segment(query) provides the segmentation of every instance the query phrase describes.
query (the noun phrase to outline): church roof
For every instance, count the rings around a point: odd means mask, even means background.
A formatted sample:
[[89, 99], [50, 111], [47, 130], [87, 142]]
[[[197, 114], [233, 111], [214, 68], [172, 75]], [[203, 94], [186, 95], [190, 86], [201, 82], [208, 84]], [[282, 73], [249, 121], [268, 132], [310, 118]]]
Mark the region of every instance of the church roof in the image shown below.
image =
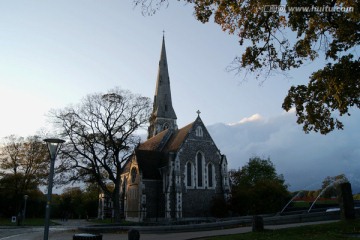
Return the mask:
[[[136, 148], [135, 153], [136, 158], [139, 168], [142, 173], [144, 179], [161, 179], [160, 169], [165, 166], [170, 152], [176, 152], [181, 146], [185, 140], [192, 127], [194, 123], [193, 122], [178, 130], [167, 129], [163, 131], [141, 144]], [[127, 170], [130, 171], [130, 169]]]
[[[161, 168], [166, 166], [168, 158], [170, 152], [176, 152], [181, 146], [184, 142], [188, 134], [192, 128], [195, 122], [193, 122], [178, 130], [168, 129], [161, 132], [149, 139], [142, 143], [136, 148], [134, 153], [139, 169], [142, 173], [143, 179], [161, 179]], [[123, 172], [130, 172], [129, 166], [131, 164], [125, 164]]]
[[193, 122], [189, 124], [175, 132], [175, 134], [173, 134], [171, 138], [168, 142], [164, 149], [165, 151], [170, 152], [177, 151], [185, 140], [185, 139], [189, 132], [191, 130], [194, 123], [195, 122]]
[[163, 131], [139, 145], [138, 150], [154, 151], [161, 152], [173, 152], [178, 150], [184, 141], [187, 135], [191, 129], [194, 123], [195, 122], [193, 122], [178, 130], [173, 130], [167, 129]]
[[152, 151], [156, 151], [156, 150], [160, 144], [160, 143], [166, 134], [168, 133], [169, 129], [167, 129], [163, 131], [149, 139], [143, 143], [140, 144], [137, 149], [140, 150]]

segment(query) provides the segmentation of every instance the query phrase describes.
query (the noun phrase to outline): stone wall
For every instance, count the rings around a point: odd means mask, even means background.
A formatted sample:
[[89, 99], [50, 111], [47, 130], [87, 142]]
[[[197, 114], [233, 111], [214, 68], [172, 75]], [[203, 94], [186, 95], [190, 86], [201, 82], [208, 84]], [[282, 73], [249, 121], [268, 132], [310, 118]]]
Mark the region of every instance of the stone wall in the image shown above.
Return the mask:
[[[182, 212], [184, 218], [191, 217], [207, 217], [211, 216], [211, 210], [212, 199], [216, 197], [222, 197], [223, 195], [221, 179], [221, 173], [220, 164], [221, 158], [220, 153], [205, 127], [199, 117], [193, 127], [180, 151], [177, 153], [181, 163], [180, 170], [182, 178]], [[205, 163], [203, 165], [204, 176], [203, 183], [203, 187], [198, 187], [196, 183], [197, 181], [196, 156], [199, 151], [203, 154]], [[195, 168], [194, 170], [195, 186], [190, 188], [186, 186], [186, 163], [190, 161]], [[208, 163], [212, 163], [214, 167], [214, 172], [215, 176], [212, 189], [208, 187], [207, 174], [207, 167]], [[202, 129], [202, 136], [196, 133], [196, 129], [200, 126]]]
[[182, 208], [183, 212], [183, 218], [206, 217], [211, 217], [211, 208], [214, 196], [215, 197], [222, 197], [222, 194], [216, 194], [214, 190], [204, 189], [191, 189], [186, 192], [188, 193], [183, 193], [183, 202], [182, 200], [183, 206]]
[[140, 176], [138, 168], [137, 163], [136, 161], [133, 161], [130, 166], [129, 170], [130, 170], [127, 181], [126, 182], [127, 186], [126, 189], [127, 191], [125, 197], [126, 195], [126, 208], [125, 212], [126, 216], [127, 219], [131, 219], [135, 221], [139, 221], [140, 213], [140, 201], [141, 197], [140, 188], [141, 184], [140, 180]]
[[146, 197], [146, 218], [149, 219], [153, 219], [164, 218], [165, 216], [165, 205], [164, 196], [162, 188], [162, 181], [158, 180], [145, 180], [144, 178], [143, 183], [145, 186], [143, 193]]
[[132, 184], [132, 185], [128, 187], [126, 203], [127, 207], [126, 212], [126, 216], [132, 218], [138, 218], [139, 216], [139, 194], [139, 189], [137, 184]]

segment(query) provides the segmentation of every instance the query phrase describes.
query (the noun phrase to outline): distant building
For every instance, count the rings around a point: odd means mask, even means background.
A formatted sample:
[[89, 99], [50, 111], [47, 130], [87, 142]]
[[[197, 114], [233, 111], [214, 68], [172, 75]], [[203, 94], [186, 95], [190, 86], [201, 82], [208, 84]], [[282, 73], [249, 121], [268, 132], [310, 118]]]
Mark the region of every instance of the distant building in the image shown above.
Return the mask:
[[125, 164], [121, 176], [120, 204], [122, 212], [127, 220], [138, 221], [161, 219], [175, 219], [201, 217], [210, 217], [213, 198], [227, 198], [230, 190], [226, 156], [221, 154], [206, 128], [200, 116], [200, 111], [193, 122], [178, 130], [177, 117], [172, 105], [170, 85], [164, 37], [163, 39], [152, 114], [150, 118], [150, 125], [148, 129], [148, 140], [138, 146], [133, 155]]

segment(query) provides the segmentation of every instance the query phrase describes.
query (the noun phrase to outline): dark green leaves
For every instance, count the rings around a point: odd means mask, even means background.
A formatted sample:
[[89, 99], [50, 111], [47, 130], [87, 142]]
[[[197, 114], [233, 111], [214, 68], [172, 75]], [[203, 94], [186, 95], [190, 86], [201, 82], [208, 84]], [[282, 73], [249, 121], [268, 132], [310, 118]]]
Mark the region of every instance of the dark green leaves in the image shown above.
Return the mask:
[[278, 175], [274, 166], [270, 159], [263, 159], [259, 157], [254, 157], [249, 160], [249, 162], [239, 170], [234, 170], [230, 171], [232, 186], [232, 195], [231, 204], [234, 211], [242, 215], [249, 214], [270, 213], [279, 211], [288, 197], [287, 186], [282, 175]]
[[287, 111], [294, 107], [298, 118], [297, 122], [303, 125], [303, 129], [307, 133], [311, 131], [319, 132], [323, 134], [326, 134], [335, 129], [343, 129], [343, 124], [335, 117], [335, 113], [341, 116], [345, 114], [349, 115], [349, 108], [354, 107], [360, 108], [360, 80], [359, 76], [360, 68], [360, 64], [359, 60], [353, 60], [352, 54], [341, 57], [338, 63], [334, 64], [327, 64], [324, 68], [313, 73], [307, 86], [301, 85], [291, 87], [283, 103], [283, 108]]
[[[221, 27], [223, 31], [238, 36], [239, 44], [245, 46], [245, 51], [239, 53], [228, 70], [234, 70], [238, 72], [249, 72], [256, 73], [256, 78], [262, 77], [266, 78], [275, 70], [287, 71], [319, 58], [333, 62], [332, 63], [313, 73], [307, 86], [301, 85], [290, 89], [288, 95], [284, 101], [283, 108], [288, 111], [295, 106], [298, 118], [297, 122], [303, 126], [305, 132], [315, 131], [325, 134], [336, 128], [341, 130], [344, 126], [338, 119], [333, 117], [333, 113], [337, 112], [341, 115], [347, 113], [350, 107], [358, 107], [359, 78], [355, 75], [359, 72], [359, 60], [352, 60], [350, 53], [356, 53], [360, 42], [360, 5], [359, 0], [307, 0], [303, 1], [291, 0], [284, 1], [276, 0], [177, 0], [193, 4], [195, 17], [200, 21], [204, 23], [212, 20]], [[158, 10], [160, 6], [169, 2], [165, 0], [134, 0], [137, 5], [141, 4], [143, 11]]]

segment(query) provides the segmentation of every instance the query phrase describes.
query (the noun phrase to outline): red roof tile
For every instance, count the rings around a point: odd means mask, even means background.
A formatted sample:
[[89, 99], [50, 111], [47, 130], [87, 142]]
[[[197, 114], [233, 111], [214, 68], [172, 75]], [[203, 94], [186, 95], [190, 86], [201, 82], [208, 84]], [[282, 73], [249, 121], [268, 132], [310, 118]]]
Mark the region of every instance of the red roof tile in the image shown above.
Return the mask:
[[165, 147], [161, 149], [157, 149], [160, 147], [160, 143], [163, 141], [167, 134], [168, 133], [169, 129], [163, 131], [139, 145], [138, 150], [155, 151], [170, 152], [177, 151], [180, 147], [181, 146], [192, 127], [194, 123], [195, 122], [193, 122], [174, 132], [170, 138], [165, 145]]
[[156, 151], [161, 141], [164, 137], [168, 131], [168, 129], [167, 129], [163, 131], [154, 136], [143, 143], [141, 143], [137, 149], [139, 150]]
[[165, 151], [170, 152], [177, 151], [180, 147], [184, 141], [192, 127], [194, 123], [195, 122], [193, 122], [189, 124], [175, 132], [170, 139], [164, 149]]

